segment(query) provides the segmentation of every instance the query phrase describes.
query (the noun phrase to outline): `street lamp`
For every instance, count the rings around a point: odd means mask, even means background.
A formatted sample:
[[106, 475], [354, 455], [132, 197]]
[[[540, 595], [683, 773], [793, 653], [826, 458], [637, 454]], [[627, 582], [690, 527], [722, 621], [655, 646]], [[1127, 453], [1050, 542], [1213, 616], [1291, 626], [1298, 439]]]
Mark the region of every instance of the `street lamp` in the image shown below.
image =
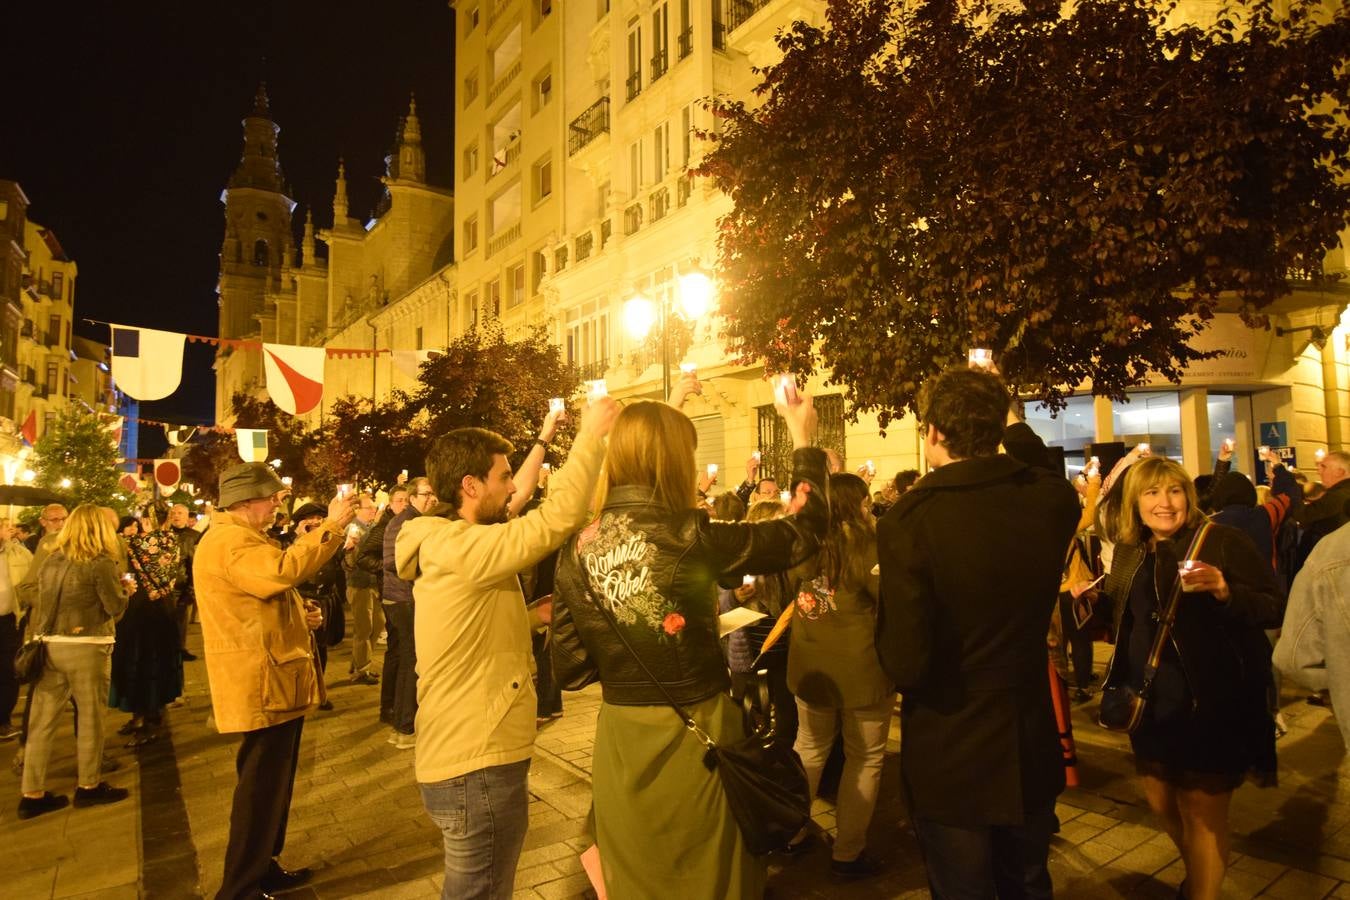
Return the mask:
[[[671, 292], [663, 292], [659, 303], [640, 293], [626, 301], [623, 308], [623, 319], [626, 331], [638, 341], [645, 339], [656, 325], [661, 329], [661, 362], [663, 399], [669, 400], [671, 392], [670, 377], [670, 351], [668, 321], [671, 314]], [[685, 320], [692, 323], [708, 313], [712, 305], [714, 287], [710, 274], [696, 264], [679, 274], [677, 281], [679, 311]]]

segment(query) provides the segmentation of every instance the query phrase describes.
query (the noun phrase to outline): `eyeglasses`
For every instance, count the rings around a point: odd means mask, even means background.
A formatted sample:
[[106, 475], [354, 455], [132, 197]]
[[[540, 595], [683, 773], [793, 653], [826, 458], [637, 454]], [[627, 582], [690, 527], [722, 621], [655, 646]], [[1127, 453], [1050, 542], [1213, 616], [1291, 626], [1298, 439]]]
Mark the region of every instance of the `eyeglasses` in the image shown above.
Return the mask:
[[435, 497], [434, 492], [428, 491], [420, 491], [413, 495], [419, 498], [430, 497]]

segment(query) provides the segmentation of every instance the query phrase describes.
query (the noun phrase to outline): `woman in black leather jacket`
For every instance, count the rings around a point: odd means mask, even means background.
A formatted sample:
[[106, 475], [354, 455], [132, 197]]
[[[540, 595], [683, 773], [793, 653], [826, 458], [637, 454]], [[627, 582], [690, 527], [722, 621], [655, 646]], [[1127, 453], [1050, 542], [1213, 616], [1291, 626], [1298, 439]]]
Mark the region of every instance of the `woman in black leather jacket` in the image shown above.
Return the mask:
[[1117, 645], [1105, 685], [1130, 684], [1138, 690], [1162, 612], [1178, 577], [1183, 585], [1172, 633], [1156, 671], [1144, 719], [1130, 738], [1145, 795], [1181, 852], [1187, 873], [1179, 897], [1217, 898], [1229, 856], [1228, 810], [1232, 792], [1248, 777], [1263, 786], [1275, 783], [1275, 727], [1265, 699], [1272, 650], [1262, 629], [1279, 625], [1281, 595], [1270, 566], [1246, 534], [1229, 526], [1213, 525], [1189, 571], [1179, 576], [1178, 568], [1204, 519], [1193, 482], [1179, 464], [1162, 457], [1147, 457], [1129, 468], [1117, 520], [1119, 539], [1105, 591], [1115, 600]]
[[747, 852], [716, 773], [703, 766], [704, 746], [684, 725], [615, 633], [616, 626], [664, 687], [716, 741], [733, 743], [744, 736], [741, 710], [728, 696], [729, 678], [718, 641], [716, 581], [787, 570], [816, 552], [828, 521], [825, 453], [808, 445], [816, 420], [809, 396], [787, 403], [780, 393], [778, 407], [794, 437], [794, 515], [754, 524], [714, 522], [696, 506], [695, 430], [688, 417], [664, 403], [638, 402], [623, 409], [610, 436], [606, 464], [606, 497], [599, 517], [563, 547], [556, 579], [553, 612], [553, 660], [559, 682], [572, 691], [599, 677], [604, 690], [595, 739], [593, 793], [595, 833], [609, 897], [761, 898], [766, 866]]

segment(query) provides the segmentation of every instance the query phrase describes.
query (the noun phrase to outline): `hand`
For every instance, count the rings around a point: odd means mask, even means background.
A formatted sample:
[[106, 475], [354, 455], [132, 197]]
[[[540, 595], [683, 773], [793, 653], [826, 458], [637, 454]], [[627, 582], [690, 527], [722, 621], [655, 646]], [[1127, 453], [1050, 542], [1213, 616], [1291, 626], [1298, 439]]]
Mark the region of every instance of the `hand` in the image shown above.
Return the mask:
[[737, 600], [743, 604], [750, 599], [756, 594], [756, 586], [753, 582], [749, 584], [744, 584], [734, 589], [733, 593]]
[[565, 409], [559, 410], [551, 410], [547, 414], [544, 420], [539, 433], [538, 439], [546, 444], [551, 444], [555, 436], [558, 424], [566, 419], [566, 413]]
[[340, 529], [345, 528], [354, 518], [358, 502], [356, 496], [344, 497], [340, 494], [329, 503], [327, 520]]
[[684, 372], [679, 380], [672, 389], [669, 404], [679, 410], [690, 395], [702, 395], [702, 387], [696, 372]]
[[1216, 567], [1200, 561], [1194, 561], [1192, 568], [1188, 571], [1179, 575], [1185, 589], [1189, 592], [1207, 592], [1221, 602], [1227, 602], [1231, 596], [1230, 590], [1222, 571]]
[[867, 485], [871, 485], [875, 476], [875, 471], [864, 464], [864, 465], [858, 467], [856, 473]]
[[1234, 448], [1226, 440], [1221, 443], [1218, 455], [1218, 460], [1225, 461], [1231, 460], [1234, 454]]
[[757, 451], [747, 458], [746, 466], [747, 482], [753, 484], [757, 481], [757, 477], [761, 466], [761, 460]]
[[541, 624], [549, 626], [552, 622], [552, 608], [553, 602], [550, 596], [537, 601], [533, 607], [537, 617]]
[[793, 440], [794, 449], [812, 446], [817, 423], [817, 416], [811, 395], [803, 391], [797, 391], [794, 396], [784, 396], [783, 390], [779, 389], [775, 391], [775, 408], [785, 421]]
[[717, 482], [717, 475], [710, 475], [705, 472], [699, 477], [698, 486], [698, 490], [705, 495], [709, 489]]
[[583, 413], [579, 425], [578, 432], [599, 439], [605, 437], [610, 431], [620, 411], [618, 403], [608, 395], [594, 398]]
[[396, 479], [396, 484], [401, 485], [406, 484], [409, 479], [408, 474], [406, 470], [401, 470], [399, 474]]
[[1071, 586], [1069, 590], [1073, 598], [1077, 599], [1086, 595], [1089, 601], [1095, 604], [1098, 598], [1098, 592], [1094, 586], [1095, 582], [1088, 581], [1086, 582], [1081, 582]]
[[785, 510], [786, 514], [794, 514], [799, 511], [804, 507], [808, 495], [811, 491], [811, 487], [808, 483], [803, 481], [797, 484], [790, 501], [787, 505]]
[[305, 600], [304, 603], [306, 624], [310, 631], [314, 631], [321, 627], [323, 623], [323, 616], [321, 611], [317, 604], [310, 600]]

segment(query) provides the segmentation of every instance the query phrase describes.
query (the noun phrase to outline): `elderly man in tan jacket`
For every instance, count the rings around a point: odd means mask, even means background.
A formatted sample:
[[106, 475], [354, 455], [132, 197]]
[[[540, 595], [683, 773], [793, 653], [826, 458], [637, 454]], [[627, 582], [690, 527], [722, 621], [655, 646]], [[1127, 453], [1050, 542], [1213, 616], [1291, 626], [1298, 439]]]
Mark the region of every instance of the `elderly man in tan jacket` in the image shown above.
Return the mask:
[[264, 534], [288, 489], [265, 463], [243, 463], [225, 471], [220, 478], [219, 507], [197, 548], [193, 569], [215, 720], [219, 732], [244, 734], [237, 758], [238, 782], [234, 793], [220, 900], [254, 898], [300, 885], [310, 878], [309, 870], [286, 871], [276, 858], [282, 851], [305, 714], [319, 703], [320, 678], [312, 652], [311, 632], [323, 623], [318, 607], [302, 598], [295, 586], [311, 578], [343, 545], [343, 533], [354, 514], [354, 500], [338, 496], [330, 503], [326, 520], [283, 551]]

